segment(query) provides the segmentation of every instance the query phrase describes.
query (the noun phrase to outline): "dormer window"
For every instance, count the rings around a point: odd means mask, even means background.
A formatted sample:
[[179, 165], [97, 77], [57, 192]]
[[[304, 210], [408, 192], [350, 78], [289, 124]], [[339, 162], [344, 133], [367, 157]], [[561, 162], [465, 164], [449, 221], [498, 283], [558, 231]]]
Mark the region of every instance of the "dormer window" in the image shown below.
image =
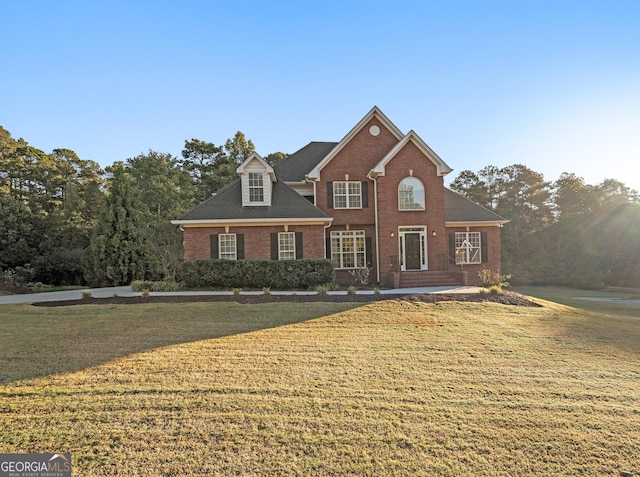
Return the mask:
[[254, 152], [236, 170], [241, 179], [242, 187], [242, 206], [270, 206], [272, 198], [273, 184], [276, 180], [275, 174], [273, 168], [262, 159], [258, 154]]
[[248, 176], [249, 196], [249, 201], [252, 203], [264, 203], [264, 177], [263, 173], [259, 172], [249, 172]]

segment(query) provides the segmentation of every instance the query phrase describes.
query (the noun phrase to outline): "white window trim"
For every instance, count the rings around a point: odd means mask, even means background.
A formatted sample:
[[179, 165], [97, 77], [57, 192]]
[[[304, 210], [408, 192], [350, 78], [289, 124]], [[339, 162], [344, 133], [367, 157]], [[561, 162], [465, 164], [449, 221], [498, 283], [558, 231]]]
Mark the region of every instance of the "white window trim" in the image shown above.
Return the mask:
[[[425, 195], [426, 195], [424, 184], [420, 180], [412, 176], [410, 176], [405, 178], [399, 183], [398, 188], [398, 210], [403, 211], [414, 211], [425, 210], [426, 203], [426, 199]], [[409, 179], [412, 179], [420, 183], [420, 185], [422, 188], [422, 206], [417, 208], [403, 208], [402, 206], [401, 191], [401, 187], [404, 182]]]
[[[455, 232], [455, 242], [454, 246], [455, 250], [455, 259], [457, 264], [482, 264], [482, 242], [481, 244], [482, 237], [481, 232]], [[458, 260], [459, 252], [464, 249], [464, 260]], [[471, 236], [476, 237], [477, 239], [477, 247], [472, 244]], [[473, 255], [475, 257], [472, 261]]]
[[427, 245], [427, 230], [426, 226], [417, 226], [413, 227], [398, 227], [398, 242], [401, 271], [407, 271], [406, 266], [406, 255], [405, 236], [406, 234], [417, 233], [420, 235], [420, 270], [428, 270], [428, 265], [427, 258], [428, 260]]
[[[233, 260], [237, 260], [237, 238], [236, 234], [232, 233], [230, 234], [219, 234], [218, 239], [218, 258], [221, 259]], [[223, 243], [227, 239], [229, 239], [229, 243], [233, 243], [233, 251], [223, 251]]]
[[[250, 171], [247, 175], [247, 182], [249, 202], [251, 204], [264, 204], [266, 196], [265, 183], [265, 178], [263, 172], [258, 172]], [[262, 200], [251, 200], [251, 194], [252, 190], [261, 190], [262, 194]], [[258, 186], [252, 184], [252, 175], [258, 176], [262, 184]]]
[[[336, 269], [356, 269], [366, 267], [366, 245], [365, 232], [362, 230], [338, 231], [331, 232], [330, 238], [331, 250], [331, 258]], [[353, 238], [353, 252], [344, 252], [344, 243], [347, 238]], [[353, 257], [353, 266], [345, 266], [345, 257]], [[362, 250], [358, 250], [357, 243], [358, 239], [362, 239]], [[338, 240], [338, 246], [334, 247], [334, 240]]]
[[[295, 232], [278, 232], [278, 260], [294, 260], [296, 257], [296, 241]], [[285, 241], [285, 237], [290, 237], [291, 249], [283, 250], [283, 245], [287, 245], [287, 242]], [[290, 256], [283, 257], [284, 254], [288, 254]]]
[[[359, 181], [333, 181], [333, 207], [336, 209], [362, 209], [362, 183]], [[339, 184], [344, 184], [345, 194], [338, 194], [336, 191]], [[339, 197], [345, 199], [346, 206], [339, 206], [337, 199]], [[357, 186], [358, 192], [357, 193], [350, 193], [350, 186]], [[352, 202], [356, 201], [357, 198], [358, 205], [352, 205]]]

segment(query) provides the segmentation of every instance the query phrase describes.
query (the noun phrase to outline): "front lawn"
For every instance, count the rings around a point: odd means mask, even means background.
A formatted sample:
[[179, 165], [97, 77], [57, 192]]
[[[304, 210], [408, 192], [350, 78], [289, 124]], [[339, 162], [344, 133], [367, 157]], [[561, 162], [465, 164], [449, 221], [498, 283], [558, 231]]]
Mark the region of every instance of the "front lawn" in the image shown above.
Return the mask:
[[640, 408], [640, 320], [596, 314], [547, 302], [539, 309], [487, 303], [441, 302], [437, 304], [392, 300], [367, 304], [325, 303], [279, 303], [256, 305], [217, 303], [81, 306], [50, 308], [0, 306], [0, 369], [4, 382], [0, 388], [0, 452], [72, 452], [75, 476], [132, 475], [502, 475], [618, 475], [620, 471], [640, 472]]

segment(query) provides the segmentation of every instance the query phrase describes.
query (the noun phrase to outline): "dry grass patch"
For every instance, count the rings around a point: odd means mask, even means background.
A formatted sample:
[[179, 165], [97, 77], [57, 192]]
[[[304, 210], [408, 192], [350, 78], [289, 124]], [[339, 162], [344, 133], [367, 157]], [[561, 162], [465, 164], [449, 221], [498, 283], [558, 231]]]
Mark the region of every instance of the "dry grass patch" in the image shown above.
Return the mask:
[[[327, 310], [324, 317], [246, 333], [169, 345], [115, 358], [83, 370], [4, 384], [0, 393], [2, 434], [0, 452], [72, 452], [76, 475], [483, 475], [615, 475], [621, 470], [638, 471], [640, 412], [637, 405], [640, 392], [640, 357], [638, 348], [616, 346], [615, 338], [624, 335], [640, 338], [639, 321], [589, 315], [558, 304], [526, 309], [493, 304], [383, 301], [356, 308]], [[277, 304], [238, 308], [243, 312], [292, 314], [299, 306], [311, 313], [314, 305]], [[180, 304], [178, 319], [216, 310], [223, 303], [201, 307]], [[612, 335], [601, 335], [606, 328], [619, 330]]]

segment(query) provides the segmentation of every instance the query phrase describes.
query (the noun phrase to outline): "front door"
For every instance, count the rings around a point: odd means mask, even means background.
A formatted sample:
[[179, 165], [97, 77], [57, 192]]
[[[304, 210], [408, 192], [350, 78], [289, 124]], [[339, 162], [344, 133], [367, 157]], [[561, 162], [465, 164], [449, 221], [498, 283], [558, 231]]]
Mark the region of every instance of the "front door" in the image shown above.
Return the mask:
[[399, 230], [399, 241], [401, 264], [401, 271], [418, 270], [427, 270], [426, 255], [426, 227], [401, 227]]
[[406, 270], [420, 270], [422, 265], [421, 254], [421, 242], [419, 233], [408, 233], [404, 234], [405, 248], [405, 266]]

